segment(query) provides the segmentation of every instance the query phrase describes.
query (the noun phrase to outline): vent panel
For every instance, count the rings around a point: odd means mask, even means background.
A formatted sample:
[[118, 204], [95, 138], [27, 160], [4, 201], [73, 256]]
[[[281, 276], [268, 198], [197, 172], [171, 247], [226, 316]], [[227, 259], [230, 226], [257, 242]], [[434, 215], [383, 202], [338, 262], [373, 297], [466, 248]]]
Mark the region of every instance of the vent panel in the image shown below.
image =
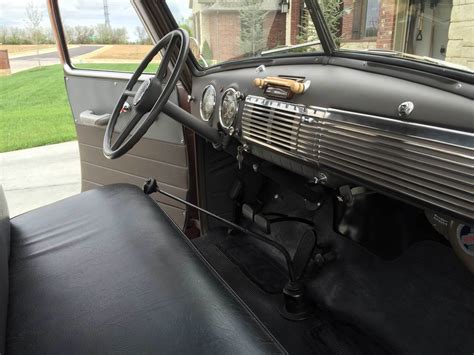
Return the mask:
[[[247, 96], [242, 115], [241, 127], [243, 137], [248, 140], [291, 155], [296, 155], [298, 148], [298, 137], [301, 120], [301, 118], [305, 111], [305, 107], [303, 106], [285, 103], [254, 96]], [[308, 132], [307, 138], [312, 141], [311, 133]]]
[[245, 103], [242, 118], [242, 139], [256, 143], [302, 160], [337, 170], [342, 173], [351, 175], [368, 183], [444, 209], [461, 216], [474, 220], [474, 134], [399, 120], [361, 114], [339, 110], [300, 106], [248, 95]]

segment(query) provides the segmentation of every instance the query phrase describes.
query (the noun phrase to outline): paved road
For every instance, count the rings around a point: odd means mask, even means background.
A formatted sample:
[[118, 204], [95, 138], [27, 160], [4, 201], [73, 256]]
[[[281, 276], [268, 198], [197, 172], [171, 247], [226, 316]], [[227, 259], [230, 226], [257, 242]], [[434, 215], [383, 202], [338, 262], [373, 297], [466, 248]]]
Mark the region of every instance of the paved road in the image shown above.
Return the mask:
[[[52, 52], [29, 55], [14, 58], [10, 58], [11, 73], [14, 73], [36, 67], [39, 65], [44, 66], [56, 64], [60, 63], [59, 55], [58, 55], [57, 51], [52, 51]], [[69, 51], [72, 58], [83, 55], [94, 51], [99, 49], [104, 46], [85, 45], [73, 48], [72, 47]]]
[[[10, 59], [10, 61], [29, 61], [31, 60], [36, 61], [39, 59], [49, 60], [54, 59], [58, 59], [59, 61], [59, 56], [57, 51], [52, 52], [43, 53], [25, 56], [13, 58]], [[83, 55], [99, 49], [104, 46], [100, 46], [85, 45], [69, 49], [69, 53], [71, 58]]]
[[80, 184], [81, 178], [79, 152], [77, 141], [69, 142], [3, 153], [0, 153], [0, 182], [5, 192], [10, 212], [10, 216], [14, 216], [70, 196], [80, 192]]

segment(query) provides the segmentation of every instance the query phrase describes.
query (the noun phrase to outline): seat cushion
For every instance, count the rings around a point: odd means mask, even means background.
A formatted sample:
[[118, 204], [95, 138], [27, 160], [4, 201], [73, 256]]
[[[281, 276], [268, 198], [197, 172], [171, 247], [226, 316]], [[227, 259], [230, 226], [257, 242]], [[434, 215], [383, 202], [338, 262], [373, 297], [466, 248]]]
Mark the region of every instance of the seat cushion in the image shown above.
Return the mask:
[[152, 199], [144, 195], [138, 188], [128, 185], [112, 185], [87, 192], [14, 218], [11, 222], [10, 284], [6, 347], [7, 353], [100, 353], [121, 352], [144, 353], [246, 353], [283, 353], [282, 348], [248, 309], [218, 277], [186, 238], [170, 221]]

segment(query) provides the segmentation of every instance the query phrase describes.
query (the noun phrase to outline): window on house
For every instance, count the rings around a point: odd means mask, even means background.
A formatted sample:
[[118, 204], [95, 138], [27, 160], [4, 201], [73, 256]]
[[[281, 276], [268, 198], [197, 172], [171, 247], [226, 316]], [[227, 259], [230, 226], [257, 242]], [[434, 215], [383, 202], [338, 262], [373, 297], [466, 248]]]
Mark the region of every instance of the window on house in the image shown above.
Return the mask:
[[462, 1], [448, 0], [318, 0], [328, 27], [340, 49], [353, 51], [368, 50], [379, 55], [403, 56], [407, 59], [426, 62], [472, 72], [474, 68], [474, 52], [472, 48], [472, 38], [473, 18], [468, 16], [471, 10]]
[[353, 18], [352, 35], [352, 39], [365, 39], [376, 38], [377, 36], [379, 24], [380, 4], [380, 0], [358, 0], [354, 1], [353, 8]]
[[[313, 22], [304, 9], [303, 0], [203, 0], [195, 1], [173, 0], [165, 0], [178, 25], [185, 24], [195, 46], [193, 53], [202, 66], [211, 66], [223, 62], [261, 56], [276, 56], [287, 55], [287, 53], [322, 52]], [[283, 47], [291, 46], [304, 42], [311, 42], [306, 46], [291, 50], [285, 51]]]
[[363, 30], [364, 37], [376, 37], [377, 35], [379, 24], [380, 0], [367, 0], [366, 2], [365, 17], [363, 22], [364, 26], [364, 32]]

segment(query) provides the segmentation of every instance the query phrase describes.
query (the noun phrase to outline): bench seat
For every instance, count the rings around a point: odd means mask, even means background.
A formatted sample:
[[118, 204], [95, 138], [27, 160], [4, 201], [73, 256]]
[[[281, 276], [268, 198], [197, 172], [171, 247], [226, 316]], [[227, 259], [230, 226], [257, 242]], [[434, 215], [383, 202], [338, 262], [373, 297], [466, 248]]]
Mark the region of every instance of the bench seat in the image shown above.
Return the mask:
[[8, 270], [9, 288], [5, 339], [0, 332], [0, 354], [4, 345], [7, 354], [50, 353], [180, 353], [233, 354], [284, 353], [286, 352], [246, 306], [218, 276], [183, 234], [177, 229], [153, 200], [131, 185], [119, 184], [95, 189], [11, 219]]

